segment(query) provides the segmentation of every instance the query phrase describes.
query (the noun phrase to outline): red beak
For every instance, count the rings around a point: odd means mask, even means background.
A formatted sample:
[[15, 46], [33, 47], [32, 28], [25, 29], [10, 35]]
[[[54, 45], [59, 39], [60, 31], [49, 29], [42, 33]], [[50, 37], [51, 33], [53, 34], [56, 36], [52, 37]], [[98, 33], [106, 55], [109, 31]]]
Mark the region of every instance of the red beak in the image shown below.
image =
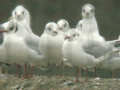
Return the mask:
[[70, 36], [64, 36], [66, 37], [63, 39], [67, 40], [65, 39], [70, 39]]

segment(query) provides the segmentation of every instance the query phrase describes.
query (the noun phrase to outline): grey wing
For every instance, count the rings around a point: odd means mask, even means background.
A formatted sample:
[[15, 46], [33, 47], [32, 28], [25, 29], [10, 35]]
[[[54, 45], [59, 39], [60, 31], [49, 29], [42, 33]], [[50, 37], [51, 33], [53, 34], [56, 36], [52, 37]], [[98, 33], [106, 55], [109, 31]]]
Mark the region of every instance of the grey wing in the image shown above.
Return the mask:
[[102, 42], [102, 44], [98, 42], [89, 42], [91, 43], [87, 43], [89, 44], [85, 46], [84, 47], [85, 52], [90, 54], [96, 57], [97, 58], [112, 50], [112, 46], [106, 43], [107, 44], [103, 44]]
[[38, 39], [41, 39], [37, 36], [33, 34], [29, 35], [29, 36], [25, 38], [25, 42], [28, 47], [33, 50], [39, 53], [40, 55], [39, 46], [39, 42], [40, 40]]
[[112, 41], [107, 41], [107, 43], [113, 45], [115, 47], [120, 47], [120, 40], [110, 40]]

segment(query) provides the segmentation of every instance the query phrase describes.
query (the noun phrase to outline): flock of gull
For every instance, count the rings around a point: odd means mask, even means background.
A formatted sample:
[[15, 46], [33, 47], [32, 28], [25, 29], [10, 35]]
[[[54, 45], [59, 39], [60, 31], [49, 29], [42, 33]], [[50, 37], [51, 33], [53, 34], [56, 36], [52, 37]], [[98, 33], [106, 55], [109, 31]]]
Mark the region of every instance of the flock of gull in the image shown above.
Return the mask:
[[[35, 34], [33, 32], [30, 25], [31, 25], [30, 15], [27, 9], [22, 6], [23, 5], [18, 5], [12, 12], [12, 14], [9, 20], [2, 24], [0, 24], [0, 62], [8, 63], [9, 64], [14, 64], [14, 62], [18, 68], [19, 66], [20, 65], [24, 65], [25, 70], [25, 72], [27, 67], [26, 64], [30, 64], [32, 68], [33, 66], [52, 65], [64, 65], [62, 64], [72, 67], [76, 67], [79, 75], [79, 70], [82, 69], [86, 70], [86, 71], [90, 68], [98, 68], [107, 69], [113, 71], [120, 69], [120, 59], [119, 46], [120, 42], [119, 38], [115, 40], [107, 41], [106, 41], [104, 37], [100, 35], [99, 30], [95, 16], [95, 8], [93, 5], [89, 4], [85, 4], [82, 8], [82, 18], [77, 24], [75, 28], [71, 28], [67, 20], [63, 19], [58, 20], [58, 22], [49, 22], [45, 25], [44, 32], [40, 35], [42, 36], [38, 36]], [[76, 80], [78, 80], [79, 79], [77, 75]]]

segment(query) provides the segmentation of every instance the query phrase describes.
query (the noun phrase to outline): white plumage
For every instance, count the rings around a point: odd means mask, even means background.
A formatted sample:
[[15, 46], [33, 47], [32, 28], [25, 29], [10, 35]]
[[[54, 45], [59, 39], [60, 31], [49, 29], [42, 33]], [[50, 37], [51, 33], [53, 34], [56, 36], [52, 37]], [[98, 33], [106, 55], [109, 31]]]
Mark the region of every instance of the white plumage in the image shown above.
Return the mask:
[[58, 29], [58, 28], [57, 24], [53, 22], [50, 22], [46, 24], [45, 29], [43, 33], [40, 38], [40, 44], [39, 44], [41, 52], [45, 55], [46, 58], [45, 58], [49, 63], [54, 64], [60, 64], [62, 59], [62, 51], [61, 47], [62, 49], [63, 37], [63, 33], [62, 35]]

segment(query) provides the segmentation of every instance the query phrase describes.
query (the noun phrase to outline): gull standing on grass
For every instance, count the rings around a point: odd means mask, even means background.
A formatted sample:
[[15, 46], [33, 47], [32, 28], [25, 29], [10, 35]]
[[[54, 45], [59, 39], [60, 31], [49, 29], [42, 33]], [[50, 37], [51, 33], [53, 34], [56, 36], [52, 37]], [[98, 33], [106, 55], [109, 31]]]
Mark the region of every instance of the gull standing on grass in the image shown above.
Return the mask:
[[[88, 68], [92, 68], [96, 66], [97, 64], [101, 63], [104, 59], [100, 57], [101, 58], [96, 59], [98, 58], [95, 58], [95, 56], [90, 54], [83, 50], [85, 49], [83, 47], [84, 43], [83, 45], [84, 39], [83, 40], [82, 35], [79, 36], [79, 40], [78, 38], [78, 34], [74, 32], [70, 32], [65, 36], [65, 40], [63, 46], [63, 53], [64, 61], [65, 63], [69, 63], [74, 66], [77, 67], [77, 72], [78, 74], [76, 78], [76, 81], [78, 81], [79, 71], [79, 69], [83, 68], [87, 69]], [[80, 38], [81, 36], [81, 40]]]
[[[34, 50], [32, 51], [38, 52], [36, 53], [40, 54], [39, 47], [39, 38], [40, 40], [39, 36], [35, 35], [32, 31], [31, 26], [30, 27], [31, 21], [30, 23], [31, 20], [29, 11], [22, 6], [23, 5], [19, 5], [13, 10], [12, 14], [12, 18], [18, 23], [16, 24], [23, 25], [21, 26], [25, 29], [21, 30], [20, 30], [17, 32], [15, 33], [23, 37], [25, 41], [25, 42], [28, 46], [30, 48]], [[31, 67], [32, 69], [34, 65], [40, 65], [40, 63], [38, 63], [39, 58], [40, 60], [39, 56], [39, 54], [37, 58], [36, 55], [32, 55], [31, 58], [32, 61], [33, 59], [33, 62], [31, 62], [32, 67]]]
[[114, 48], [114, 43], [115, 45], [116, 41], [111, 41], [113, 42], [109, 41], [108, 42], [104, 39], [105, 38], [100, 35], [97, 23], [95, 16], [95, 7], [91, 4], [85, 4], [82, 8], [82, 20], [79, 21], [77, 25], [77, 28], [80, 33], [84, 35], [83, 36], [82, 38], [84, 38], [84, 50], [89, 53], [93, 55], [97, 58], [104, 55], [105, 54], [112, 51]]
[[45, 60], [47, 60], [47, 63], [50, 64], [59, 64], [57, 65], [61, 64], [62, 60], [62, 46], [64, 38], [63, 40], [63, 34], [61, 34], [56, 23], [54, 22], [48, 22], [45, 26], [44, 32], [43, 33], [40, 38], [39, 51], [40, 49], [43, 54], [44, 56], [45, 54]]
[[[5, 38], [4, 45], [6, 49], [7, 53], [7, 59], [8, 60], [4, 61], [10, 64], [14, 63], [21, 64], [21, 65], [25, 63], [32, 63], [36, 62], [41, 64], [42, 63], [43, 63], [42, 59], [40, 58], [42, 58], [42, 54], [38, 54], [38, 52], [29, 47], [29, 44], [27, 44], [24, 38], [24, 37], [19, 36], [17, 32], [19, 32], [19, 30], [21, 30], [26, 31], [24, 30], [25, 28], [21, 25], [20, 25], [13, 20], [11, 20], [1, 25], [1, 29], [5, 30], [6, 31], [7, 31], [4, 36]], [[26, 73], [26, 67], [24, 67], [25, 75]], [[35, 59], [38, 58], [40, 59]], [[33, 58], [34, 56], [34, 60]]]

